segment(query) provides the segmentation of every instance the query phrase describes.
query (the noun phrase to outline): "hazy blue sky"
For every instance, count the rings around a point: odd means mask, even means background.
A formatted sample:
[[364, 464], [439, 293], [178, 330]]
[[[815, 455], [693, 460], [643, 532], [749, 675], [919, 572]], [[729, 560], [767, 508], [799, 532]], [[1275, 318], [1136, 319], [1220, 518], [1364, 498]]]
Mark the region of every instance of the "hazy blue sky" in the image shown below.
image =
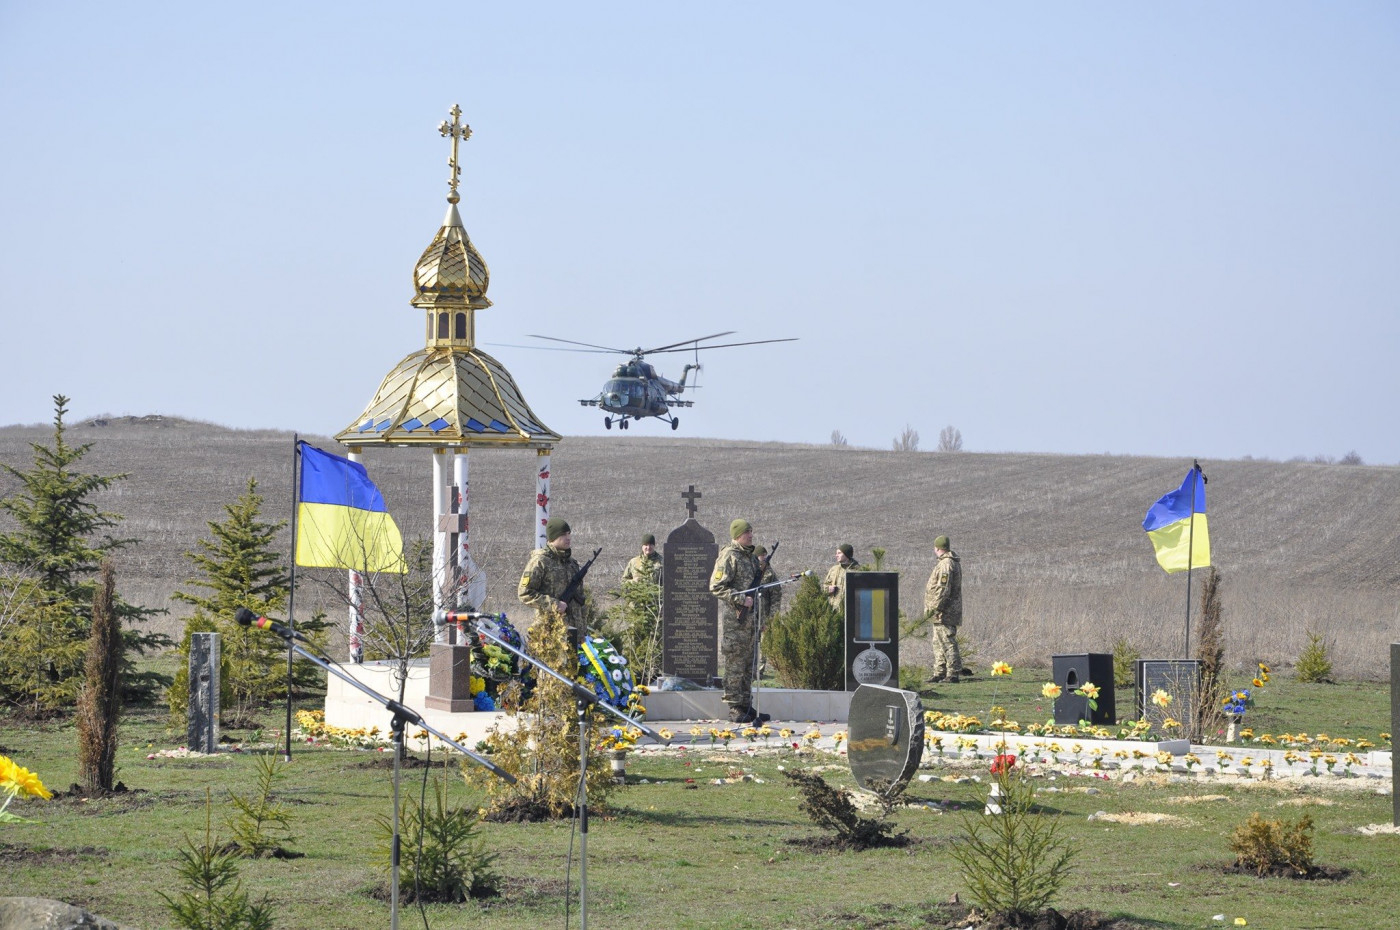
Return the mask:
[[[352, 423], [392, 365], [422, 344], [422, 312], [410, 306], [412, 267], [445, 213], [447, 145], [435, 128], [457, 101], [476, 134], [464, 147], [463, 220], [491, 269], [492, 308], [478, 314], [477, 338], [510, 368], [540, 418], [564, 435], [602, 432], [602, 415], [575, 402], [598, 392], [610, 358], [492, 347], [538, 333], [610, 345], [661, 344], [732, 328], [742, 340], [797, 336], [801, 342], [708, 353], [695, 408], [681, 411], [681, 435], [826, 443], [837, 428], [855, 445], [885, 447], [909, 423], [932, 449], [941, 426], [957, 425], [969, 450], [1233, 457], [1360, 453], [1367, 463], [1400, 463], [1400, 4], [1378, 3], [464, 3], [432, 6], [355, 3], [0, 3], [0, 316], [6, 345], [0, 370], [0, 423], [48, 421], [55, 392], [72, 396], [72, 415], [166, 413], [231, 425], [330, 433]], [[629, 435], [671, 434], [654, 420]], [[656, 359], [675, 378], [684, 359]]]

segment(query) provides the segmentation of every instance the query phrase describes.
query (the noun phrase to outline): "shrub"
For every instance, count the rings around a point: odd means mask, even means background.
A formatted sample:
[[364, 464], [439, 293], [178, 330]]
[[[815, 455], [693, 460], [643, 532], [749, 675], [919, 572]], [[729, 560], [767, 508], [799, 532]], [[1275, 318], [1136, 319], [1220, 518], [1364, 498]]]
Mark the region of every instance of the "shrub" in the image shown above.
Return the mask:
[[1324, 636], [1316, 631], [1308, 631], [1307, 636], [1309, 641], [1300, 654], [1296, 664], [1296, 673], [1298, 681], [1315, 683], [1330, 682], [1333, 667], [1329, 657], [1329, 648]]
[[1284, 870], [1291, 870], [1300, 874], [1307, 874], [1312, 867], [1313, 848], [1312, 843], [1313, 822], [1307, 814], [1295, 822], [1263, 819], [1256, 811], [1247, 821], [1236, 828], [1229, 841], [1229, 848], [1236, 856], [1236, 865], [1262, 876]]
[[224, 822], [233, 835], [232, 845], [238, 854], [247, 858], [263, 858], [286, 852], [282, 843], [290, 844], [293, 840], [290, 831], [292, 817], [290, 807], [274, 800], [274, 788], [281, 774], [274, 754], [267, 753], [256, 756], [257, 783], [254, 791], [247, 796], [229, 793], [235, 810]]
[[[458, 903], [477, 898], [492, 897], [499, 893], [500, 878], [492, 866], [499, 855], [487, 852], [478, 832], [478, 817], [473, 809], [449, 806], [447, 799], [447, 777], [434, 778], [432, 799], [426, 806], [411, 796], [403, 803], [400, 819], [401, 870], [399, 876], [400, 892], [406, 899]], [[380, 863], [392, 870], [392, 823], [382, 815], [378, 820], [383, 842], [380, 849]]]
[[1136, 670], [1136, 663], [1141, 657], [1141, 652], [1127, 638], [1120, 638], [1113, 645], [1112, 649], [1115, 686], [1131, 686], [1135, 684]]
[[660, 669], [660, 625], [661, 587], [649, 579], [622, 581], [619, 592], [621, 600], [610, 608], [606, 616], [608, 637], [628, 660], [638, 683], [649, 683]]
[[950, 852], [959, 865], [971, 900], [987, 912], [1018, 919], [1046, 908], [1065, 881], [1075, 849], [1058, 839], [1059, 816], [1040, 813], [1034, 805], [1034, 785], [1018, 766], [1004, 764], [994, 775], [999, 787], [1001, 814], [965, 813], [962, 822], [963, 841], [952, 844]]
[[78, 736], [80, 778], [89, 793], [110, 792], [114, 787], [116, 753], [118, 744], [118, 724], [121, 713], [120, 667], [124, 651], [121, 629], [115, 606], [115, 574], [111, 561], [104, 561], [101, 567], [99, 585], [94, 595], [92, 622], [85, 663], [85, 683], [79, 697], [75, 722]]
[[206, 832], [204, 844], [198, 845], [187, 837], [178, 852], [177, 872], [185, 887], [173, 897], [158, 891], [173, 919], [175, 926], [189, 930], [269, 930], [272, 926], [272, 909], [267, 897], [254, 903], [241, 888], [236, 855], [221, 846], [212, 832], [212, 807], [206, 790]]
[[791, 608], [773, 618], [763, 636], [762, 647], [763, 653], [775, 670], [782, 687], [811, 690], [840, 690], [844, 683], [844, 655], [840, 614], [831, 606], [821, 589], [820, 581], [813, 575], [807, 575], [800, 583]]
[[785, 770], [784, 775], [802, 795], [798, 808], [808, 815], [818, 827], [834, 832], [839, 846], [858, 850], [877, 846], [900, 845], [903, 841], [903, 835], [890, 835], [894, 827], [888, 816], [898, 802], [898, 791], [891, 797], [886, 797], [886, 792], [876, 792], [880, 802], [881, 817], [869, 818], [861, 816], [847, 790], [833, 787], [819, 775], [796, 770]]

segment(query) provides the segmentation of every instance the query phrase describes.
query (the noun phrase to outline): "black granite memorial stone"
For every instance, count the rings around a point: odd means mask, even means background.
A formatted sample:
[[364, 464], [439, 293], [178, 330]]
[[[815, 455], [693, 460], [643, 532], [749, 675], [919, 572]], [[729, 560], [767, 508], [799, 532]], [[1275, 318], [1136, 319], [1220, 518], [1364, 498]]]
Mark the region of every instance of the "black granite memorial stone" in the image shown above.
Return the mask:
[[891, 797], [901, 792], [913, 776], [921, 760], [924, 746], [924, 724], [923, 709], [917, 693], [878, 685], [860, 685], [852, 695], [848, 715], [848, 739], [847, 756], [853, 776], [860, 787]]
[[851, 571], [846, 574], [845, 653], [845, 690], [852, 691], [863, 685], [897, 685], [899, 680], [898, 647], [898, 572]]
[[[1197, 660], [1137, 660], [1135, 667], [1135, 708], [1140, 719], [1146, 719], [1152, 726], [1153, 732], [1174, 737], [1192, 738], [1190, 732], [1194, 725], [1197, 704], [1201, 690], [1201, 663]], [[1153, 703], [1153, 696], [1157, 690], [1165, 691], [1172, 699], [1165, 708]], [[1168, 717], [1181, 723], [1181, 729], [1164, 727], [1164, 722]]]
[[692, 516], [667, 536], [663, 549], [662, 593], [662, 670], [664, 674], [681, 677], [706, 686], [718, 673], [718, 602], [709, 592], [710, 578], [719, 549], [714, 536]]
[[187, 744], [190, 751], [209, 754], [216, 752], [219, 742], [221, 634], [214, 632], [192, 633], [189, 654], [189, 701], [187, 715]]

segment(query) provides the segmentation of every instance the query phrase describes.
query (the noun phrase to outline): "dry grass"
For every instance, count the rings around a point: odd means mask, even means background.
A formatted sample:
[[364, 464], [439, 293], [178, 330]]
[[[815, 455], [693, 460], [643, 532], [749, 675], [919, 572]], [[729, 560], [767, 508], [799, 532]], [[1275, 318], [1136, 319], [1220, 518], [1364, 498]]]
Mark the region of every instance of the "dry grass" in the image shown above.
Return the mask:
[[[613, 584], [645, 531], [663, 537], [686, 518], [681, 492], [692, 483], [703, 492], [698, 519], [721, 537], [735, 515], [752, 520], [763, 543], [782, 539], [778, 570], [825, 569], [837, 544], [850, 541], [867, 564], [871, 546], [887, 548], [887, 566], [903, 572], [900, 595], [905, 611], [920, 611], [934, 535], [948, 533], [965, 571], [965, 633], [982, 659], [1044, 665], [1055, 652], [1105, 651], [1124, 637], [1149, 657], [1183, 655], [1185, 576], [1166, 576], [1157, 567], [1140, 524], [1148, 505], [1180, 483], [1187, 461], [1136, 457], [904, 452], [658, 437], [566, 438], [552, 456], [554, 511], [572, 522], [577, 549], [604, 547], [593, 585]], [[1207, 463], [1213, 555], [1230, 581], [1225, 591], [1227, 665], [1289, 666], [1313, 629], [1328, 635], [1338, 676], [1373, 679], [1386, 673], [1400, 595], [1400, 468], [1230, 461]], [[71, 424], [70, 440], [95, 442], [85, 467], [101, 473], [131, 472], [101, 503], [126, 515], [122, 529], [142, 542], [117, 560], [125, 597], [160, 608], [189, 574], [185, 553], [255, 476], [272, 519], [290, 517], [292, 436], [284, 432], [235, 430], [177, 419], [109, 418], [105, 425]], [[494, 608], [515, 611], [514, 584], [533, 539], [534, 454], [483, 449], [471, 454], [473, 549], [488, 573]], [[428, 450], [368, 450], [365, 460], [407, 537], [428, 535], [431, 469]], [[27, 442], [49, 440], [48, 426], [0, 427], [0, 460], [24, 469], [32, 461]], [[919, 664], [926, 644], [909, 643], [903, 660]], [[303, 589], [306, 599], [334, 606], [315, 585]], [[0, 495], [14, 491], [13, 480], [0, 475]], [[338, 447], [322, 437], [305, 437], [330, 450]]]

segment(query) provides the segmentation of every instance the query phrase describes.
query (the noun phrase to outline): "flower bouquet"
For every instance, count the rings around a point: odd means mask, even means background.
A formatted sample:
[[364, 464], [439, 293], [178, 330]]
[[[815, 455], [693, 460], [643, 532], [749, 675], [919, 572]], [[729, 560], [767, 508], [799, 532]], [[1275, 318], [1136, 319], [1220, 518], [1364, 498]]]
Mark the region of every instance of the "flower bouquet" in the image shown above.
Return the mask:
[[[478, 643], [472, 647], [470, 667], [472, 674], [487, 681], [504, 682], [519, 677], [521, 660], [508, 650], [478, 634]], [[522, 637], [508, 619], [502, 614], [494, 623], [493, 635], [517, 649], [522, 649]]]

